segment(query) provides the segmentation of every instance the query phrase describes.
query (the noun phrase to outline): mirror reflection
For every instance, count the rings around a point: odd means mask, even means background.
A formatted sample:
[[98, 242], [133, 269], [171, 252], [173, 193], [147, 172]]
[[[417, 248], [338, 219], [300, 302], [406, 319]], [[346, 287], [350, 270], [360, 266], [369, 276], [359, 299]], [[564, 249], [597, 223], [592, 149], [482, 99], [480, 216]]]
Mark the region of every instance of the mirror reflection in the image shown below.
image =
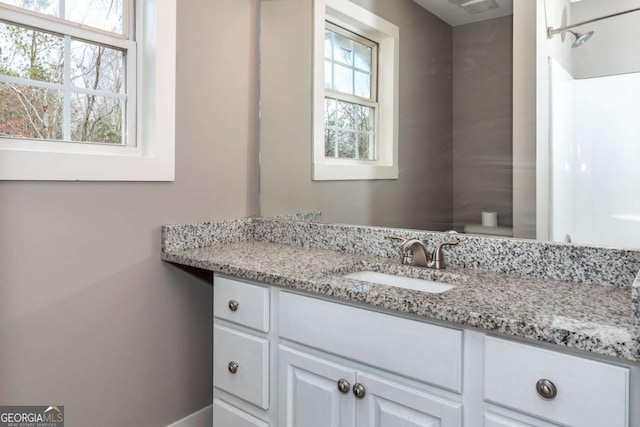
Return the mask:
[[[532, 238], [582, 244], [640, 248], [640, 120], [640, 53], [633, 43], [640, 35], [640, 11], [640, 0], [599, 1], [537, 0], [467, 2], [462, 0], [350, 0], [354, 4], [399, 27], [397, 179], [313, 180], [314, 5], [311, 0], [262, 0], [261, 5], [261, 57], [260, 205], [262, 216], [319, 211], [324, 222], [359, 224]], [[340, 160], [340, 153], [374, 155], [376, 148], [371, 144], [375, 115], [366, 114], [367, 138], [350, 148], [336, 136], [341, 129], [337, 127], [325, 156]], [[325, 84], [344, 85], [369, 92], [367, 68], [351, 66], [351, 76], [360, 73], [358, 82], [323, 77]], [[342, 48], [344, 27], [329, 35], [333, 48]], [[361, 44], [358, 58], [367, 58], [369, 45]], [[335, 56], [334, 67], [346, 59]]]

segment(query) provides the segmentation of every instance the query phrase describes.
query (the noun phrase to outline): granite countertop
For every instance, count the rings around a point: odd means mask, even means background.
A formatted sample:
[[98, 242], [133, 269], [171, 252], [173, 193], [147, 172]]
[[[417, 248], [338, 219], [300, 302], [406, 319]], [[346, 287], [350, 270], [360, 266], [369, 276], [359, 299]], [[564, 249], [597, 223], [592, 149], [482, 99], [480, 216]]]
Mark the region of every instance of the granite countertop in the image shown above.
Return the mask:
[[[501, 333], [634, 361], [640, 360], [640, 345], [637, 338], [632, 303], [632, 289], [571, 282], [463, 268], [448, 268], [442, 271], [401, 265], [400, 259], [352, 254], [331, 250], [304, 247], [249, 239], [245, 241], [225, 243], [213, 243], [203, 248], [167, 251], [161, 255], [164, 260], [279, 286], [397, 311], [480, 328], [487, 331]], [[390, 273], [399, 272], [407, 276], [448, 282], [457, 286], [445, 293], [435, 294], [397, 288], [340, 277], [344, 273], [366, 270]]]

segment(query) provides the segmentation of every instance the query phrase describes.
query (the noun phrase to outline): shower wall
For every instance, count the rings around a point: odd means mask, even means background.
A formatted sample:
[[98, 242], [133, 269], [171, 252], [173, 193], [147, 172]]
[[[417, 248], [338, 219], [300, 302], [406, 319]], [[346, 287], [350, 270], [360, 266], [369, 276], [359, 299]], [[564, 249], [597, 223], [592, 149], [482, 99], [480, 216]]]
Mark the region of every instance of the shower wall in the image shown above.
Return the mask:
[[552, 186], [551, 232], [552, 240], [563, 241], [568, 234], [574, 243], [633, 248], [640, 248], [640, 180], [640, 123], [637, 119], [640, 94], [640, 73], [576, 80], [556, 62], [552, 62], [551, 106]]
[[[640, 55], [638, 51], [638, 40], [640, 40], [640, 10], [613, 18], [595, 22], [579, 27], [578, 30], [583, 32], [594, 31], [593, 37], [579, 49], [573, 49], [573, 70], [572, 75], [576, 78], [584, 78], [637, 72], [640, 68]], [[584, 0], [571, 4], [571, 22], [577, 22], [586, 21], [594, 18], [640, 7], [640, 0], [619, 0], [613, 1], [591, 0]]]
[[[594, 31], [593, 38], [578, 48], [570, 49], [573, 36], [546, 38], [546, 26], [558, 26], [566, 22], [579, 22], [634, 8], [640, 7], [640, 0], [621, 0], [614, 2], [603, 2], [599, 0], [585, 0], [568, 4], [565, 0], [546, 0], [546, 25], [540, 25], [539, 31], [542, 35], [539, 51], [538, 77], [540, 108], [538, 115], [538, 158], [544, 158], [545, 151], [549, 153], [550, 182], [545, 187], [538, 176], [539, 188], [549, 188], [550, 194], [538, 193], [538, 203], [550, 200], [547, 215], [549, 222], [548, 238], [563, 242], [569, 235], [573, 243], [631, 248], [640, 248], [640, 167], [640, 123], [637, 119], [640, 109], [640, 58], [635, 42], [640, 35], [640, 11], [584, 25], [576, 29], [581, 32]], [[550, 135], [548, 151], [540, 142], [546, 135]], [[545, 91], [551, 99], [545, 102]], [[549, 113], [544, 109], [547, 104], [550, 108]]]

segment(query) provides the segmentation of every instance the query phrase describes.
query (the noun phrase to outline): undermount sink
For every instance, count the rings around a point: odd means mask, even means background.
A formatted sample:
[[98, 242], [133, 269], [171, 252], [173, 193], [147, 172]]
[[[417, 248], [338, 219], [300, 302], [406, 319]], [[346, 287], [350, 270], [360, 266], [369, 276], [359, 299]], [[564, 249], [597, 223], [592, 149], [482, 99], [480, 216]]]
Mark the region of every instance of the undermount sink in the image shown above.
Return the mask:
[[455, 287], [455, 285], [436, 281], [415, 278], [369, 271], [359, 271], [343, 275], [342, 277], [390, 286], [398, 287], [406, 289], [415, 290], [432, 293], [443, 293]]

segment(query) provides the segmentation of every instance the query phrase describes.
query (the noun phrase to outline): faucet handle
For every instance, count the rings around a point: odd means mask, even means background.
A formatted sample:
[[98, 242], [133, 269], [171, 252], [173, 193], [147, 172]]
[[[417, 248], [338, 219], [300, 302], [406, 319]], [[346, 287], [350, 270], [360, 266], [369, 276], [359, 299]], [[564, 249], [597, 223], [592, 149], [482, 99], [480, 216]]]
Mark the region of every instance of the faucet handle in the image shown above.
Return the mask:
[[390, 235], [392, 236], [387, 236], [388, 238], [401, 241], [400, 246], [402, 253], [402, 265], [413, 265], [413, 253], [408, 245], [411, 241], [411, 239], [407, 239], [394, 235]]
[[433, 260], [436, 269], [443, 269], [447, 266], [445, 266], [443, 249], [446, 246], [454, 246], [458, 245], [458, 241], [452, 241], [445, 241], [438, 244], [435, 249], [433, 255]]
[[408, 246], [407, 244], [413, 240], [411, 239], [406, 239], [402, 237], [395, 235], [386, 236], [388, 237], [388, 238], [401, 241], [400, 246], [400, 247], [403, 252], [407, 252], [408, 250]]

